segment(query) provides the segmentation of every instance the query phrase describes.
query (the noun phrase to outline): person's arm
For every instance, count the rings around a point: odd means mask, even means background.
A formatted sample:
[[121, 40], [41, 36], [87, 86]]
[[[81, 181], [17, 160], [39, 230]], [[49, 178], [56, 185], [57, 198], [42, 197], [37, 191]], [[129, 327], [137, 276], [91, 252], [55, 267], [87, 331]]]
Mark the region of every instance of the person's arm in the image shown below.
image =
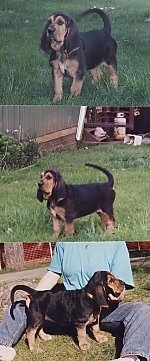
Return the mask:
[[[41, 279], [37, 285], [35, 289], [35, 290], [39, 291], [50, 290], [55, 286], [60, 278], [61, 275], [48, 270], [44, 276]], [[29, 307], [31, 299], [30, 298], [28, 295], [24, 296], [26, 301], [26, 306]]]
[[124, 298], [126, 289], [130, 289], [134, 288], [134, 284], [131, 266], [130, 261], [129, 253], [126, 245], [125, 242], [122, 241], [117, 244], [117, 248], [115, 251], [111, 267], [111, 272], [118, 278], [125, 282], [125, 286], [124, 289], [118, 297], [116, 297], [111, 294], [108, 295], [110, 301], [119, 302], [121, 302]]
[[51, 290], [58, 282], [62, 273], [63, 252], [63, 244], [58, 242], [55, 247], [54, 252], [54, 254], [50, 263], [48, 267], [47, 272], [41, 279], [35, 289], [38, 290]]
[[[51, 290], [58, 282], [61, 276], [62, 270], [61, 264], [63, 256], [63, 253], [59, 252], [60, 247], [61, 249], [61, 244], [58, 243], [55, 248], [53, 257], [51, 261], [47, 271], [43, 277], [41, 279], [37, 285], [35, 289], [38, 291]], [[27, 294], [26, 299], [26, 306], [29, 307], [30, 301], [30, 299]], [[50, 269], [50, 268], [52, 264], [53, 270]]]
[[53, 271], [48, 270], [46, 273], [41, 279], [35, 289], [38, 291], [49, 290], [50, 290], [58, 283], [58, 279], [59, 280], [61, 275], [57, 273], [51, 272]]
[[121, 242], [116, 242], [115, 252], [114, 253], [112, 261], [111, 259], [111, 264], [110, 271], [118, 278], [125, 282], [125, 286], [126, 290], [129, 289], [131, 289], [135, 287], [133, 278], [130, 260], [129, 253], [125, 242], [123, 241], [119, 241]]

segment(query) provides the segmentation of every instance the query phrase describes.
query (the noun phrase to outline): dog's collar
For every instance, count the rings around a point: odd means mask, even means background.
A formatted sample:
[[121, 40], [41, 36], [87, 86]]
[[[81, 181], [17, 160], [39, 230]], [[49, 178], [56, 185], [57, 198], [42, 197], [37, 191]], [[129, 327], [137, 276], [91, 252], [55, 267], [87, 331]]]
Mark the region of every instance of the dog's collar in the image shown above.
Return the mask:
[[80, 47], [77, 47], [75, 48], [68, 53], [68, 56], [74, 52], [80, 49]]
[[68, 53], [66, 49], [63, 50], [63, 53], [66, 57], [67, 58], [73, 53], [81, 48], [79, 47], [77, 47], [73, 49]]

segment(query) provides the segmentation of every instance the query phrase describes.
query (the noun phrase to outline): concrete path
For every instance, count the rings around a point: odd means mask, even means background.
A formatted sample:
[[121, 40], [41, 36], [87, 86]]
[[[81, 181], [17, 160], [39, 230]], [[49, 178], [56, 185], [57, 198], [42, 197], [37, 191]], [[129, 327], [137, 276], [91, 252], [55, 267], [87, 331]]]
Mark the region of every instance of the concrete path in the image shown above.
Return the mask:
[[6, 273], [0, 275], [0, 283], [5, 282], [10, 282], [8, 283], [22, 279], [33, 279], [37, 277], [37, 278], [41, 278], [45, 273], [47, 269], [46, 267], [40, 267], [42, 268], [37, 268], [30, 270], [25, 270], [16, 272], [8, 273], [4, 274]]

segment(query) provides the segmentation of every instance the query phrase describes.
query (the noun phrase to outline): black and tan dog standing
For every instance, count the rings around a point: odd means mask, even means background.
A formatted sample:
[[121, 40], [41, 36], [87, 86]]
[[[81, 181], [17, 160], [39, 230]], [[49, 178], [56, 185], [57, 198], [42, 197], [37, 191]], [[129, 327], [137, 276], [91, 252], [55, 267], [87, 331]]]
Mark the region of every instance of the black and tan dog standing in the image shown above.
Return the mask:
[[113, 205], [115, 198], [115, 192], [113, 188], [114, 182], [113, 175], [106, 169], [96, 165], [90, 164], [86, 164], [86, 165], [99, 170], [103, 172], [108, 178], [107, 182], [102, 182], [83, 184], [75, 185], [77, 184], [67, 184], [63, 179], [58, 170], [50, 168], [42, 172], [40, 180], [38, 184], [37, 199], [41, 202], [46, 199], [47, 203], [47, 206], [50, 211], [52, 215], [53, 225], [53, 231], [56, 236], [60, 235], [63, 220], [65, 227], [65, 233], [69, 235], [74, 234], [74, 219], [82, 217], [90, 214], [96, 212], [100, 216], [102, 223], [103, 228], [107, 230], [110, 234], [114, 232], [115, 226], [115, 221], [113, 211]]
[[11, 314], [12, 318], [14, 318], [13, 310], [15, 306], [14, 295], [17, 290], [22, 290], [28, 293], [31, 299], [31, 300], [27, 314], [27, 325], [26, 334], [29, 348], [32, 352], [37, 349], [35, 342], [35, 338], [38, 331], [42, 339], [45, 340], [51, 339], [50, 335], [44, 333], [43, 329], [45, 320], [57, 323], [59, 325], [64, 325], [68, 324], [73, 326], [76, 328], [77, 338], [79, 346], [82, 350], [88, 350], [90, 346], [86, 339], [86, 326], [89, 325], [94, 337], [96, 341], [101, 343], [107, 341], [107, 337], [99, 330], [99, 318], [101, 309], [104, 307], [109, 308], [109, 303], [108, 296], [111, 292], [117, 298], [124, 289], [125, 285], [123, 281], [118, 279], [112, 274], [106, 271], [96, 271], [85, 287], [79, 290], [65, 290], [54, 293], [51, 291], [37, 291], [25, 285], [16, 285], [11, 292], [11, 303], [12, 301]]
[[108, 17], [103, 10], [96, 8], [92, 8], [80, 14], [80, 17], [90, 14], [95, 13], [101, 16], [104, 24], [103, 28], [99, 30], [93, 30], [80, 33], [73, 19], [70, 15], [62, 11], [59, 11], [49, 16], [48, 20], [41, 39], [41, 49], [49, 55], [49, 62], [52, 70], [54, 85], [54, 100], [61, 100], [63, 96], [63, 76], [68, 74], [72, 79], [72, 84], [70, 90], [70, 96], [78, 96], [81, 92], [84, 76], [86, 71], [90, 71], [92, 78], [92, 83], [94, 84], [99, 81], [102, 75], [99, 65], [103, 65], [109, 70], [109, 82], [116, 88], [118, 83], [116, 52], [117, 52], [117, 44], [115, 40], [111, 35], [111, 25]]

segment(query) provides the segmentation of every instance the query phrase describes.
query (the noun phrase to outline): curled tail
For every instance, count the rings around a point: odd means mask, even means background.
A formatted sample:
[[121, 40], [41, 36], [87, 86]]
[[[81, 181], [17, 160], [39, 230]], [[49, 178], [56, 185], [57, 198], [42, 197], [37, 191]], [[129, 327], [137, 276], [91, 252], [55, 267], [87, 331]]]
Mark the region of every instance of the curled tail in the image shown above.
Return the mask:
[[17, 285], [13, 287], [11, 291], [11, 295], [10, 296], [12, 305], [14, 302], [14, 297], [15, 293], [17, 290], [21, 290], [27, 292], [32, 298], [36, 292], [36, 290], [28, 286], [24, 285]]
[[86, 16], [84, 15], [95, 13], [101, 16], [102, 19], [104, 24], [104, 28], [107, 32], [111, 33], [111, 26], [109, 18], [104, 11], [98, 8], [94, 8], [96, 7], [89, 9], [83, 12], [79, 15], [79, 17]]
[[106, 169], [96, 165], [88, 163], [86, 163], [85, 166], [88, 166], [99, 170], [103, 172], [108, 178], [108, 183], [113, 189], [114, 183], [114, 179], [112, 174]]
[[33, 297], [36, 292], [37, 291], [28, 286], [24, 285], [17, 285], [13, 287], [11, 291], [10, 300], [11, 298], [11, 303], [10, 314], [13, 320], [15, 319], [13, 312], [14, 309], [17, 303], [21, 301], [16, 301], [15, 303], [14, 298], [15, 293], [17, 290], [21, 290], [27, 292], [31, 298]]

